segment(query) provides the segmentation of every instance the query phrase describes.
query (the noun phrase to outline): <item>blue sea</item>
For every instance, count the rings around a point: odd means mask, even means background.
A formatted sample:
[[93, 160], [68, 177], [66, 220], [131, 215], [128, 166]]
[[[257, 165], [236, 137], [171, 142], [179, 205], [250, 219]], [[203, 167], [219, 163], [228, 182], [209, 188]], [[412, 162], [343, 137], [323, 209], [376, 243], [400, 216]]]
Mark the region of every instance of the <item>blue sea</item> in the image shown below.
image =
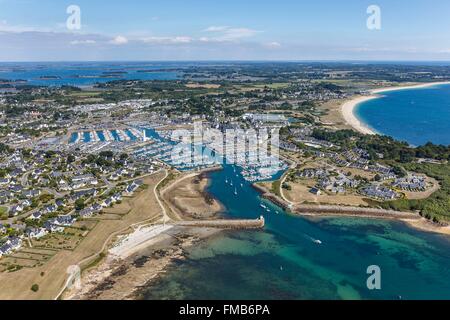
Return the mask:
[[0, 63], [0, 79], [15, 80], [25, 80], [24, 84], [30, 85], [47, 86], [56, 86], [69, 85], [82, 87], [85, 86], [90, 86], [97, 83], [104, 83], [116, 80], [174, 80], [179, 78], [180, 74], [170, 69], [182, 67], [182, 64], [169, 63], [133, 62], [73, 62], [29, 63]]
[[[450, 299], [450, 237], [415, 230], [400, 222], [350, 218], [307, 219], [287, 213], [281, 208], [261, 198], [258, 192], [240, 175], [240, 169], [231, 165], [224, 165], [223, 170], [209, 173], [210, 183], [207, 191], [224, 205], [223, 217], [255, 219], [263, 215], [267, 223], [263, 231], [233, 231], [221, 233], [188, 250], [187, 259], [174, 263], [165, 273], [142, 290], [142, 297], [149, 300], [158, 299], [270, 299], [328, 299], [332, 300], [347, 299], [355, 300], [364, 299]], [[377, 265], [381, 271], [381, 290], [369, 290], [367, 286], [367, 267]], [[263, 209], [261, 203], [269, 208], [270, 212]], [[158, 138], [154, 131], [148, 130], [154, 137]], [[281, 171], [274, 178], [280, 178]], [[233, 181], [232, 186], [225, 181]]]
[[[208, 191], [226, 206], [224, 215], [233, 218], [256, 218], [263, 214], [267, 224], [263, 231], [224, 232], [188, 250], [186, 259], [171, 266], [165, 274], [150, 284], [143, 292], [143, 299], [314, 299], [353, 299], [450, 299], [450, 238], [413, 229], [399, 222], [349, 218], [336, 218], [312, 220], [288, 214], [278, 207], [262, 199], [257, 192], [240, 175], [236, 176], [232, 166], [226, 165], [224, 170], [210, 173], [211, 182]], [[381, 270], [381, 290], [368, 290], [367, 285], [367, 267], [377, 265]], [[234, 188], [224, 182], [232, 179], [235, 186], [243, 182], [243, 187], [238, 190], [238, 196], [234, 195]], [[268, 213], [260, 207], [262, 202], [272, 210]], [[321, 240], [322, 244], [317, 244], [314, 240]]]
[[[225, 165], [224, 170], [210, 173], [211, 183], [207, 190], [225, 206], [224, 216], [232, 218], [256, 218], [263, 214], [266, 220], [266, 228], [260, 231], [223, 232], [188, 250], [186, 259], [171, 266], [166, 273], [143, 290], [143, 298], [148, 299], [394, 299], [450, 299], [450, 237], [418, 231], [398, 222], [349, 218], [336, 218], [312, 220], [288, 214], [278, 207], [262, 199], [232, 166]], [[358, 116], [377, 131], [417, 145], [431, 141], [438, 143], [450, 144], [449, 126], [450, 86], [440, 86], [432, 88], [408, 90], [384, 93], [382, 98], [362, 104], [357, 109]], [[30, 84], [51, 85], [87, 85], [114, 80], [102, 77], [105, 71], [117, 74], [117, 79], [175, 79], [180, 75], [170, 72], [137, 72], [141, 70], [161, 69], [169, 66], [140, 63], [115, 63], [65, 64], [0, 64], [0, 79], [26, 79]], [[366, 283], [368, 277], [367, 268], [375, 264], [381, 268], [381, 290], [368, 290]], [[241, 186], [235, 196], [234, 189], [224, 182], [232, 178], [234, 186]], [[59, 79], [43, 80], [39, 77], [55, 75]], [[262, 202], [272, 210], [268, 212], [260, 207]], [[88, 135], [81, 134], [85, 141], [90, 139]], [[112, 135], [117, 139], [117, 132]]]
[[364, 102], [358, 105], [355, 110], [355, 115], [363, 122], [378, 133], [394, 137], [398, 140], [405, 141], [414, 146], [422, 145], [431, 142], [437, 144], [450, 145], [450, 85], [438, 85], [431, 87], [401, 90], [385, 92], [380, 94], [380, 98]]

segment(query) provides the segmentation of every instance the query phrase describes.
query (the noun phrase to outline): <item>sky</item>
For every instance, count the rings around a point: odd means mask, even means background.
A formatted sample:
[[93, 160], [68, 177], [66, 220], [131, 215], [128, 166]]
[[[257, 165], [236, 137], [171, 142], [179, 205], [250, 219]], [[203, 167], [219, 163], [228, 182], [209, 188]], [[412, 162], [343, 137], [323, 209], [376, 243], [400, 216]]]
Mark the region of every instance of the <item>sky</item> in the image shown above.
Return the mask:
[[82, 61], [223, 60], [339, 60], [450, 61], [450, 0], [346, 0], [342, 1], [330, 0], [152, 0], [0, 0], [0, 61]]

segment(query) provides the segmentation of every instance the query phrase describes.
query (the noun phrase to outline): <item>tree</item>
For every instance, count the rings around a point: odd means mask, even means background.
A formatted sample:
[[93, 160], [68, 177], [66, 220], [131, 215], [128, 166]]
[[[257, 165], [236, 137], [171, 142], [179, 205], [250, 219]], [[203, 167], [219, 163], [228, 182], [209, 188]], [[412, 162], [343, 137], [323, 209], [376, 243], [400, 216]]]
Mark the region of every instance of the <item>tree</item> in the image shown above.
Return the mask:
[[85, 208], [85, 204], [83, 200], [84, 199], [77, 199], [75, 202], [75, 209], [79, 211], [79, 210], [83, 210]]
[[103, 158], [112, 158], [114, 154], [113, 152], [108, 150], [109, 151], [103, 151], [99, 153], [99, 156]]
[[68, 155], [67, 159], [67, 163], [71, 163], [75, 162], [76, 159], [74, 155], [70, 154], [71, 155]]
[[33, 284], [31, 288], [32, 291], [34, 292], [38, 292], [39, 290], [39, 285], [37, 284]]

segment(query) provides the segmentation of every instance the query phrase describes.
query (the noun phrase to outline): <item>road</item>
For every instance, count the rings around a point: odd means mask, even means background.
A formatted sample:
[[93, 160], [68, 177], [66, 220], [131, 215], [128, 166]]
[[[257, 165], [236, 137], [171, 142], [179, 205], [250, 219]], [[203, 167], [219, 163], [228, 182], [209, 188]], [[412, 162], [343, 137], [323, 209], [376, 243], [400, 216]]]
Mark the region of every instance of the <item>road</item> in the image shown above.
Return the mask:
[[[165, 175], [154, 187], [153, 191], [158, 202], [162, 209], [163, 215], [162, 219], [155, 220], [155, 218], [148, 219], [135, 223], [124, 228], [118, 231], [111, 234], [106, 240], [103, 244], [102, 248], [96, 253], [90, 256], [85, 258], [78, 263], [79, 266], [81, 266], [85, 263], [93, 259], [105, 251], [110, 241], [116, 236], [124, 232], [130, 228], [134, 228], [142, 225], [149, 222], [154, 224], [167, 222], [166, 218], [168, 218], [166, 211], [164, 207], [160, 201], [157, 192], [157, 187], [166, 179], [168, 175], [168, 171], [164, 169]], [[54, 300], [58, 300], [72, 281], [74, 276], [70, 274], [63, 287], [57, 295]], [[159, 173], [158, 171], [153, 174]]]

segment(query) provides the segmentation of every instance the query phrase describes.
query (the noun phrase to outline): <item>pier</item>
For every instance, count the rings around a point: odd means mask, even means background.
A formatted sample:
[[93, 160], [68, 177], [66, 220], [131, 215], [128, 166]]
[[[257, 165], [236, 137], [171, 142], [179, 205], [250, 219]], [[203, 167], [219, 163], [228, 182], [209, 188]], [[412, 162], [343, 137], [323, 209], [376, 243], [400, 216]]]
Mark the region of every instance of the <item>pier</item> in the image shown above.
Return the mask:
[[372, 218], [395, 219], [406, 219], [417, 220], [421, 218], [420, 215], [413, 213], [379, 209], [373, 208], [354, 207], [350, 207], [331, 205], [296, 205], [294, 212], [298, 214], [306, 215], [341, 216], [348, 216], [363, 217]]
[[218, 228], [223, 229], [263, 229], [265, 225], [265, 220], [262, 216], [258, 219], [236, 220], [206, 220], [190, 221], [186, 221], [176, 222], [176, 225], [190, 227]]

